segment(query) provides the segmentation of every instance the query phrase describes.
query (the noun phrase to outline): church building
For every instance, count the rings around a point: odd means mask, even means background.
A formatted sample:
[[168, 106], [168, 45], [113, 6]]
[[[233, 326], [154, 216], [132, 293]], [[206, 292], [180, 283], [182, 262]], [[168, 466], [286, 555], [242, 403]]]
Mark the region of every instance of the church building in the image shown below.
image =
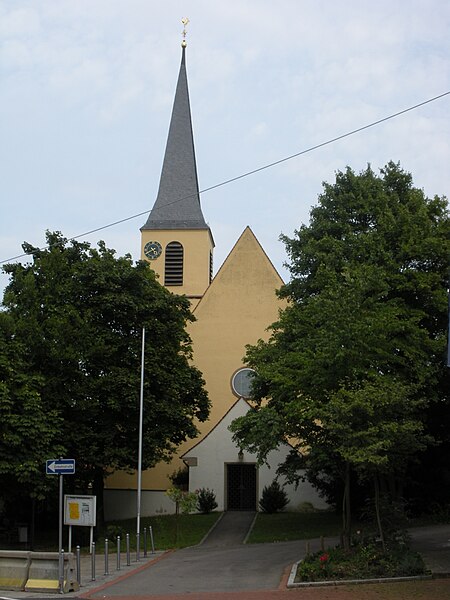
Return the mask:
[[[263, 488], [275, 479], [277, 465], [283, 461], [290, 449], [288, 445], [282, 445], [269, 456], [269, 465], [257, 467], [255, 456], [242, 450], [234, 444], [228, 427], [233, 420], [249, 411], [251, 370], [243, 364], [246, 345], [268, 337], [266, 328], [277, 319], [279, 310], [283, 305], [274, 292], [284, 283], [250, 228], [246, 227], [215, 276], [213, 272], [214, 238], [201, 210], [186, 68], [186, 45], [183, 41], [181, 63], [157, 198], [146, 222], [141, 229], [141, 256], [159, 276], [160, 283], [173, 293], [187, 295], [197, 321], [189, 325], [195, 365], [202, 372], [211, 403], [209, 420], [199, 424], [200, 433], [197, 439], [184, 443], [170, 464], [162, 463], [142, 473], [141, 515], [173, 513], [175, 506], [165, 493], [172, 484], [168, 476], [187, 466], [189, 470], [189, 491], [206, 488], [214, 491], [219, 510], [257, 510]], [[136, 475], [118, 472], [108, 478], [105, 485], [105, 515], [107, 519], [130, 518], [136, 516]], [[300, 503], [309, 502], [321, 509], [326, 505], [311, 485], [305, 482], [296, 489], [292, 486], [284, 486], [290, 500], [287, 510], [295, 510]]]

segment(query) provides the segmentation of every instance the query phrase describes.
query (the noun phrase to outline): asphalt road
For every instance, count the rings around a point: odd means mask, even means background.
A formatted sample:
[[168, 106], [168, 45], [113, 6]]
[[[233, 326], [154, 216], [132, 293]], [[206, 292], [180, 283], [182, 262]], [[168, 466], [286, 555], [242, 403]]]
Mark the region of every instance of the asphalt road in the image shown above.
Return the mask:
[[[249, 590], [277, 590], [288, 568], [306, 554], [306, 543], [302, 541], [285, 542], [273, 544], [242, 544], [252, 524], [255, 514], [250, 512], [226, 512], [201, 545], [177, 551], [163, 556], [153, 564], [128, 578], [111, 585], [107, 589], [92, 593], [88, 597], [98, 598], [102, 597], [177, 594], [192, 594], [206, 592], [225, 592]], [[319, 549], [320, 543], [317, 539], [311, 549]], [[331, 544], [338, 540], [326, 540]]]
[[181, 594], [215, 591], [220, 592], [243, 590], [277, 589], [287, 566], [295, 562], [305, 554], [305, 542], [286, 542], [277, 544], [242, 545], [235, 547], [196, 547], [184, 549], [167, 555], [148, 568], [95, 594], [89, 597], [139, 596], [148, 595]]

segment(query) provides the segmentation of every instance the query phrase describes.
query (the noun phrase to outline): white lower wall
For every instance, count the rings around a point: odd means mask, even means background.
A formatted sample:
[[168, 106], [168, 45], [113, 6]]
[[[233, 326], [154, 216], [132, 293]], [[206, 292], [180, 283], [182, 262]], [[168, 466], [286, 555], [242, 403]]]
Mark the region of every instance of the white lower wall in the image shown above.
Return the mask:
[[[137, 495], [136, 490], [118, 490], [106, 489], [104, 492], [104, 509], [106, 521], [127, 519], [136, 517], [137, 513]], [[149, 491], [143, 490], [141, 494], [141, 516], [149, 516], [165, 514], [173, 514], [175, 511], [175, 505], [166, 495], [164, 491]]]
[[[105, 520], [109, 521], [136, 518], [137, 510], [136, 490], [119, 490], [105, 489], [104, 494], [104, 502]], [[226, 466], [223, 462], [216, 470], [216, 477], [212, 479], [204, 479], [201, 472], [194, 467], [190, 467], [190, 492], [203, 487], [207, 487], [215, 492], [219, 511], [226, 510]], [[171, 514], [175, 513], [175, 505], [166, 495], [164, 491], [147, 491], [143, 490], [141, 498], [141, 517], [149, 516]], [[328, 507], [325, 501], [319, 497], [316, 490], [307, 482], [301, 482], [296, 491], [293, 485], [286, 485], [284, 488], [288, 495], [290, 502], [286, 508], [290, 512], [298, 509], [301, 503], [310, 502], [315, 508], [324, 509]], [[260, 467], [257, 474], [257, 501], [261, 498], [263, 488], [271, 483], [275, 475], [275, 468]], [[255, 462], [246, 457], [244, 463]], [[283, 486], [283, 478], [278, 480]]]

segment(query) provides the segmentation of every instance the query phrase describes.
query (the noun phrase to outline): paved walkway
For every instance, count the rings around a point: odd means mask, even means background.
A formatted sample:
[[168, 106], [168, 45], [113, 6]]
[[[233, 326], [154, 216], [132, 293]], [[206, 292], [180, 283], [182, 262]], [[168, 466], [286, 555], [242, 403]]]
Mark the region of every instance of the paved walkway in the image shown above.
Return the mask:
[[[281, 599], [280, 594], [292, 594], [288, 598], [293, 598], [298, 594], [303, 598], [338, 598], [344, 593], [335, 586], [327, 591], [317, 589], [285, 590], [290, 566], [305, 555], [307, 544], [303, 541], [248, 545], [242, 543], [255, 515], [251, 513], [226, 513], [202, 544], [196, 547], [184, 549], [163, 557], [149, 568], [144, 570], [105, 589], [88, 594], [90, 598], [112, 597], [116, 600], [138, 596], [150, 596], [154, 600], [188, 594], [199, 598], [231, 598], [239, 592], [249, 599], [255, 594], [275, 594]], [[446, 527], [420, 528], [412, 532], [414, 546], [423, 551], [427, 564], [437, 572], [450, 571], [450, 547], [450, 525]], [[436, 600], [450, 597], [450, 580], [445, 583], [426, 582], [426, 586], [442, 586], [449, 591], [440, 590]], [[312, 552], [320, 548], [320, 540], [311, 540], [310, 545]], [[415, 581], [410, 589], [417, 591], [420, 586]], [[337, 543], [337, 539], [330, 539], [325, 542], [331, 544]], [[369, 586], [369, 595], [376, 588]]]
[[[117, 572], [115, 555], [109, 558], [109, 575], [104, 575], [104, 558], [97, 555], [96, 568], [96, 580], [92, 582], [90, 558], [83, 556], [82, 569], [82, 586], [79, 592], [69, 593], [65, 597], [108, 598], [115, 600], [135, 600], [136, 596], [143, 596], [155, 600], [179, 600], [185, 594], [196, 600], [297, 600], [381, 600], [388, 598], [399, 600], [450, 600], [450, 578], [431, 581], [373, 585], [341, 586], [287, 590], [286, 585], [291, 565], [304, 556], [306, 548], [305, 541], [247, 545], [242, 543], [254, 519], [254, 513], [225, 513], [201, 545], [173, 552], [150, 554], [138, 564], [133, 555], [130, 566], [126, 567], [126, 557], [122, 556], [122, 569]], [[428, 566], [436, 573], [450, 572], [450, 525], [418, 528], [411, 531], [414, 547], [422, 553]], [[43, 594], [0, 591], [0, 597], [35, 600], [42, 598]], [[320, 540], [310, 541], [311, 551], [319, 550]], [[330, 545], [338, 540], [330, 539], [325, 542]]]
[[415, 528], [410, 530], [411, 538], [411, 546], [421, 554], [428, 568], [433, 574], [441, 576], [446, 575], [450, 576], [450, 524], [444, 525], [427, 526]]
[[260, 544], [248, 545], [243, 543], [255, 517], [255, 512], [226, 512], [200, 546], [182, 549], [163, 557], [149, 568], [133, 575], [132, 581], [125, 579], [103, 590], [95, 591], [88, 597], [99, 598], [105, 595], [109, 597], [175, 594], [196, 594], [215, 592], [233, 592], [237, 590], [252, 590], [277, 589], [280, 583], [280, 579], [287, 567], [305, 554], [305, 543], [301, 541], [272, 544]]
[[222, 514], [222, 516], [217, 522], [215, 526], [206, 537], [201, 544], [202, 548], [208, 548], [240, 545], [245, 542], [247, 536], [252, 526], [256, 516], [256, 512], [236, 511], [230, 511]]
[[[148, 569], [144, 568], [130, 578], [125, 578], [103, 589], [89, 591], [87, 596], [91, 598], [131, 596], [156, 596], [188, 594], [193, 595], [216, 593], [229, 593], [237, 591], [255, 592], [257, 590], [277, 590], [280, 585], [280, 579], [284, 579], [283, 588], [285, 588], [291, 565], [305, 555], [307, 544], [303, 541], [286, 542], [273, 544], [243, 544], [255, 518], [255, 512], [226, 512], [199, 546], [183, 549], [160, 557]], [[312, 552], [320, 548], [320, 540], [310, 542]], [[329, 543], [336, 543], [337, 539], [329, 539]]]

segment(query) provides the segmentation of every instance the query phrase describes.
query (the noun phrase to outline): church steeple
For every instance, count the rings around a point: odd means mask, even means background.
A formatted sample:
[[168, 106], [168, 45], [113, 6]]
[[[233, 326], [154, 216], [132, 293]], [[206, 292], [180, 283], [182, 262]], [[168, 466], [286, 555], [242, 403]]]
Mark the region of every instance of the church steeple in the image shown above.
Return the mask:
[[183, 46], [181, 63], [166, 147], [157, 199], [145, 225], [141, 229], [208, 229], [202, 213], [200, 202], [191, 116], [186, 68], [185, 51], [185, 46]]
[[[185, 294], [193, 300], [201, 298], [211, 281], [212, 275], [212, 253], [214, 245], [212, 235], [201, 211], [188, 87], [186, 68], [186, 43], [183, 39], [181, 62], [157, 198], [145, 225], [141, 228], [142, 242], [142, 259], [151, 261], [151, 266], [159, 276], [161, 283], [176, 293]], [[187, 25], [187, 19], [183, 19], [183, 24]], [[187, 35], [184, 29], [183, 36]]]

